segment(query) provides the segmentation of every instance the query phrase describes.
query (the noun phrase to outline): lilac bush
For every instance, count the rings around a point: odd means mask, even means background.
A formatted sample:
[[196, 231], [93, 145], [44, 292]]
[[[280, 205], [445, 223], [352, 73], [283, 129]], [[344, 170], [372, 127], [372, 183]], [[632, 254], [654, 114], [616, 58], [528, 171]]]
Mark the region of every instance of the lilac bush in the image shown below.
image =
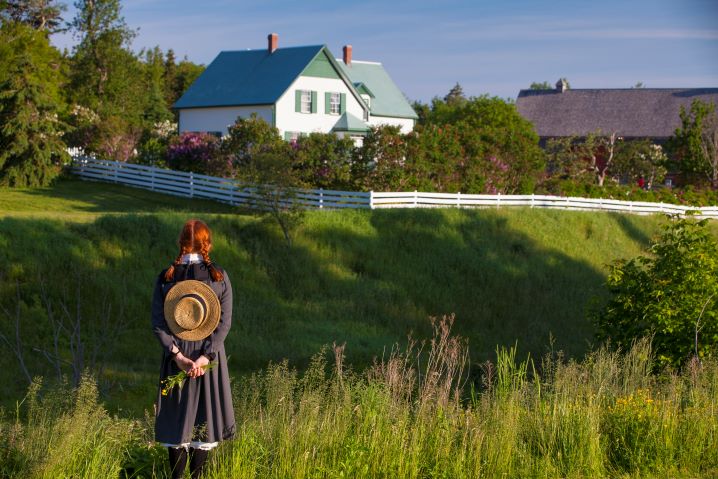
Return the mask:
[[184, 133], [171, 141], [167, 151], [167, 158], [168, 166], [173, 169], [218, 176], [226, 176], [230, 173], [231, 165], [221, 153], [219, 137], [206, 133]]

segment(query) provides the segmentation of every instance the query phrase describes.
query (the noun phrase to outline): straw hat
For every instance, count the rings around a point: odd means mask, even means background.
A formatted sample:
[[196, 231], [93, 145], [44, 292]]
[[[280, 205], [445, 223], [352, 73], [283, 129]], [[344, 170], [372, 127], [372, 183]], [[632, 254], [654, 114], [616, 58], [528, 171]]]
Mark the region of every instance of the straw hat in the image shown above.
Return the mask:
[[221, 309], [219, 300], [215, 292], [205, 283], [195, 280], [185, 280], [176, 283], [168, 292], [165, 298], [164, 309], [164, 317], [169, 328], [174, 335], [184, 340], [195, 341], [203, 339], [210, 335], [217, 326], [220, 318]]

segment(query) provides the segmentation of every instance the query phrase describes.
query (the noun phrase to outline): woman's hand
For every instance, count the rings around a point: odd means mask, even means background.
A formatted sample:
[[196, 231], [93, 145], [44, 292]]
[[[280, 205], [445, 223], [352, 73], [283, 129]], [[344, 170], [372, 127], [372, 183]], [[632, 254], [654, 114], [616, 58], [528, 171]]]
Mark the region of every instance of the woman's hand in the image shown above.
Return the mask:
[[174, 358], [175, 362], [180, 369], [186, 372], [191, 376], [191, 372], [195, 367], [195, 362], [186, 357], [179, 351]]
[[206, 373], [204, 366], [207, 366], [209, 364], [209, 360], [206, 356], [202, 355], [194, 362], [194, 368], [187, 373], [191, 377], [200, 377]]

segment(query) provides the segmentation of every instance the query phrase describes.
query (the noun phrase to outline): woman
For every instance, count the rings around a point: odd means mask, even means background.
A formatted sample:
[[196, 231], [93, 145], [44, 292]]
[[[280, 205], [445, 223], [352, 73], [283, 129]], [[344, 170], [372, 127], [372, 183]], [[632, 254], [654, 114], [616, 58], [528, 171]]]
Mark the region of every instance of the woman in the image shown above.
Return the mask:
[[[212, 262], [209, 255], [212, 246], [210, 229], [200, 220], [188, 220], [179, 235], [179, 253], [172, 265], [160, 273], [155, 285], [152, 309], [152, 328], [163, 349], [156, 414], [155, 439], [168, 448], [172, 478], [181, 478], [189, 461], [192, 479], [199, 477], [210, 450], [223, 440], [231, 438], [236, 431], [224, 342], [231, 325], [232, 307], [232, 289], [227, 273]], [[181, 387], [168, 388], [161, 382], [183, 370], [188, 377]]]

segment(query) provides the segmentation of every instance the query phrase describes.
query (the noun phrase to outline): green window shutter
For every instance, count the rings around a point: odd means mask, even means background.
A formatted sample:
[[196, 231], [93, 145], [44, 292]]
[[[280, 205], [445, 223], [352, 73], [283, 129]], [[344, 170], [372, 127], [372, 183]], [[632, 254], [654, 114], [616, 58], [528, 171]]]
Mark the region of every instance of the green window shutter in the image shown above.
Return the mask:
[[331, 110], [331, 93], [329, 92], [325, 92], [324, 99], [325, 97], [325, 114], [330, 114]]
[[292, 138], [292, 132], [286, 131], [285, 130], [284, 137], [285, 141], [290, 141]]
[[295, 112], [301, 112], [301, 98], [302, 94], [301, 90], [295, 90]]
[[346, 106], [346, 95], [345, 93], [341, 93], [340, 96], [340, 114], [342, 114], [345, 112]]
[[317, 113], [317, 92], [315, 91], [311, 91], [311, 113]]

